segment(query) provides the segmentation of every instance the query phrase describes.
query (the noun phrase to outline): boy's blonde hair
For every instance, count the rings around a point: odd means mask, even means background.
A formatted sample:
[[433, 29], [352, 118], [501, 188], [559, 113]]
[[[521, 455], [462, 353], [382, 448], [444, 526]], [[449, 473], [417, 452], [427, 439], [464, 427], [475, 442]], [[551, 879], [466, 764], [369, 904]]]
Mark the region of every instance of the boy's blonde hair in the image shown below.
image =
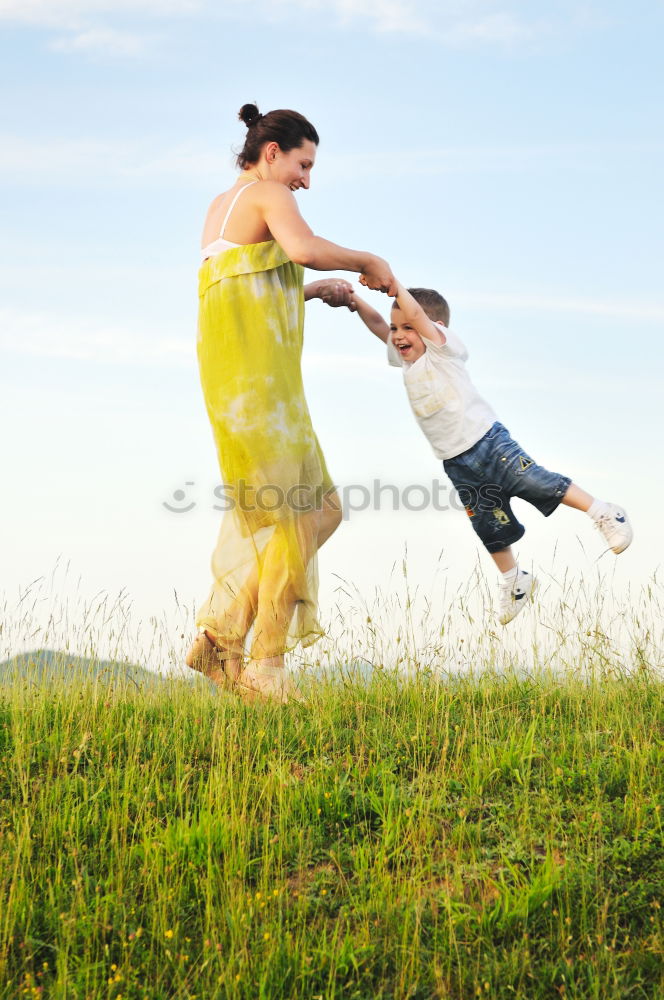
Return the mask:
[[450, 315], [450, 309], [448, 303], [442, 295], [433, 289], [423, 288], [407, 288], [408, 291], [416, 301], [420, 304], [427, 315], [430, 319], [436, 322], [441, 322], [445, 327], [449, 327]]

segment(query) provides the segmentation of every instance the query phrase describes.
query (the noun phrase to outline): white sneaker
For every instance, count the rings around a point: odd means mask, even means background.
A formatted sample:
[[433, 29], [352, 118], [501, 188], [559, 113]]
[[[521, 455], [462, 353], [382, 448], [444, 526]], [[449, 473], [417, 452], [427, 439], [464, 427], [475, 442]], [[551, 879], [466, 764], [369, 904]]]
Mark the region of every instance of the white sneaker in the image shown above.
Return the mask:
[[595, 523], [614, 553], [618, 554], [624, 551], [630, 544], [633, 538], [633, 531], [625, 510], [617, 505], [608, 503], [606, 511], [599, 516]]
[[514, 583], [501, 583], [500, 588], [499, 621], [501, 625], [505, 625], [515, 618], [523, 609], [534, 594], [538, 586], [538, 582], [535, 577], [520, 569]]

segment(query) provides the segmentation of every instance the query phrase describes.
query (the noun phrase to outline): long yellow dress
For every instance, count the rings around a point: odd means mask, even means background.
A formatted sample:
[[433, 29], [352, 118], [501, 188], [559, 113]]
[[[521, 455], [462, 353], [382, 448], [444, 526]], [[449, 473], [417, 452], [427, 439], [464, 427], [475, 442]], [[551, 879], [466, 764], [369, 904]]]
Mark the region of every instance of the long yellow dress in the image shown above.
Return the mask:
[[224, 488], [222, 499], [225, 506], [217, 545], [212, 557], [213, 586], [197, 615], [197, 625], [213, 632], [227, 656], [240, 656], [248, 629], [253, 625], [252, 657], [280, 655], [300, 642], [308, 646], [323, 632], [317, 620], [317, 538], [324, 506], [333, 487], [305, 400], [301, 371], [304, 314], [303, 267], [292, 262], [275, 240], [233, 248], [204, 260], [199, 273], [200, 306], [197, 351], [204, 397], [215, 440]]

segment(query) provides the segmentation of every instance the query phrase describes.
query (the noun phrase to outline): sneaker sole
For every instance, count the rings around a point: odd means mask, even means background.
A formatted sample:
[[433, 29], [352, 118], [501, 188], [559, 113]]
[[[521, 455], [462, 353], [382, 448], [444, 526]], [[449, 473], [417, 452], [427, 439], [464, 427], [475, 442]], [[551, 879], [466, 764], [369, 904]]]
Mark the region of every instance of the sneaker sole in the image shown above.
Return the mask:
[[612, 551], [616, 554], [620, 554], [627, 549], [633, 540], [633, 532], [630, 532], [629, 536], [621, 545], [616, 547], [612, 547]]

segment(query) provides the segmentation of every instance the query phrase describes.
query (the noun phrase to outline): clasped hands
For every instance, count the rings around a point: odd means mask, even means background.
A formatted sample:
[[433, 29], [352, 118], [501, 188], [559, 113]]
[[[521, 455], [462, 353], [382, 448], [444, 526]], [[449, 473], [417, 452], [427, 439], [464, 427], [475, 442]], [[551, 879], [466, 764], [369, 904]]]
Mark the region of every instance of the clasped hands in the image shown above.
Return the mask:
[[320, 284], [318, 296], [323, 302], [332, 307], [340, 307], [347, 306], [351, 312], [356, 311], [356, 305], [353, 295], [354, 290], [352, 284], [342, 279], [324, 279]]
[[[342, 279], [322, 279], [317, 296], [330, 307], [348, 307], [351, 312], [356, 311], [357, 307], [354, 298], [354, 292], [352, 284]], [[375, 268], [372, 273], [362, 273], [359, 279], [360, 283], [369, 289], [376, 290], [395, 296], [397, 292], [397, 283], [388, 265], [385, 265], [385, 273], [376, 273]]]

